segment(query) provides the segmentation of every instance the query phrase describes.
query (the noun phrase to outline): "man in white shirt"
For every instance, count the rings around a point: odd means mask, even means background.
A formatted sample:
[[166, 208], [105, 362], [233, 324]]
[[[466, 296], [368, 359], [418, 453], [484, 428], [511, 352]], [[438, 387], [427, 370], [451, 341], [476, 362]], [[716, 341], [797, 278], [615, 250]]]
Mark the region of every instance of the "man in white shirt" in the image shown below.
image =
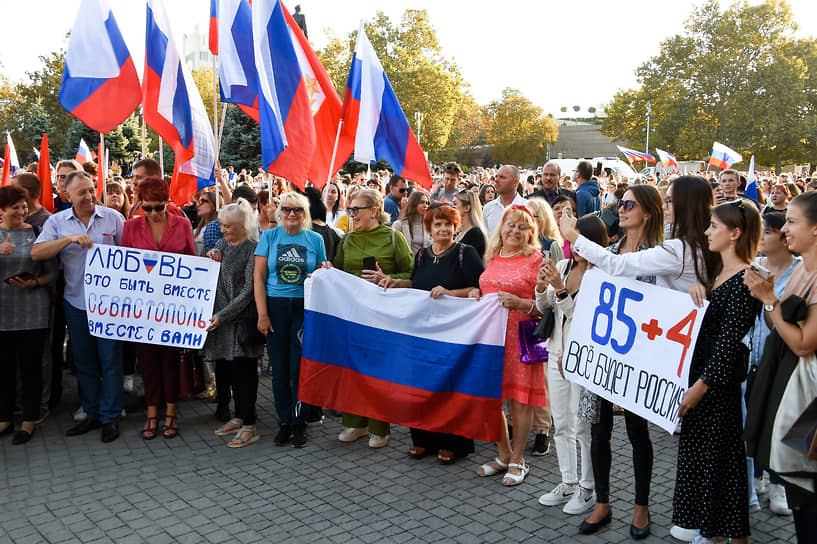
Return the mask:
[[495, 176], [495, 186], [497, 197], [493, 200], [487, 203], [483, 209], [483, 215], [489, 238], [491, 237], [495, 229], [500, 225], [503, 214], [508, 207], [515, 205], [526, 206], [526, 199], [521, 196], [517, 191], [517, 187], [520, 181], [520, 172], [517, 167], [510, 165], [505, 165], [500, 167]]

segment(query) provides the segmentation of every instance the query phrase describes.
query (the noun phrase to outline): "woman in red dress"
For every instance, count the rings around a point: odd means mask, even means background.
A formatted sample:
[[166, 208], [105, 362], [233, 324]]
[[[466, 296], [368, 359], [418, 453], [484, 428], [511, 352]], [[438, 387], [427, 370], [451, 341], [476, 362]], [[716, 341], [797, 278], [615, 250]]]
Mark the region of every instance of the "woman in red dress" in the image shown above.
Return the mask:
[[527, 365], [520, 361], [518, 323], [538, 314], [536, 309], [534, 292], [538, 270], [543, 257], [539, 250], [537, 227], [531, 212], [524, 206], [517, 205], [511, 207], [504, 213], [500, 227], [494, 234], [486, 252], [487, 266], [480, 278], [480, 288], [469, 295], [473, 297], [497, 292], [499, 303], [509, 309], [505, 348], [502, 395], [503, 401], [509, 401], [517, 431], [511, 444], [504, 412], [502, 418], [501, 440], [498, 444], [498, 456], [493, 460], [481, 466], [478, 471], [478, 476], [489, 476], [508, 469], [501, 483], [508, 486], [517, 485], [523, 481], [530, 468], [524, 461], [523, 452], [532, 424], [534, 407], [543, 407], [547, 406], [544, 366], [540, 364]]
[[[137, 188], [137, 197], [145, 214], [125, 222], [121, 245], [125, 247], [191, 255], [196, 255], [191, 225], [188, 218], [167, 213], [169, 194], [168, 184], [158, 177], [149, 177], [142, 181]], [[162, 436], [167, 439], [174, 438], [178, 433], [176, 405], [179, 393], [179, 349], [171, 347], [142, 343], [138, 345], [139, 362], [144, 382], [147, 410], [147, 423], [140, 433], [146, 441], [157, 437], [158, 427], [159, 404], [164, 399], [166, 406], [165, 422], [162, 431]]]

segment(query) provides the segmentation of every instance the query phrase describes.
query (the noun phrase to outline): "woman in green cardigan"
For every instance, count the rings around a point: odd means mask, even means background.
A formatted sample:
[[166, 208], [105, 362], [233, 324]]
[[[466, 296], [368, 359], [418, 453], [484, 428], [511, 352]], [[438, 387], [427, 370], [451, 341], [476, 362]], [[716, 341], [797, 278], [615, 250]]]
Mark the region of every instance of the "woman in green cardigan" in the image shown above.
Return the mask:
[[[356, 192], [348, 209], [354, 224], [354, 230], [344, 236], [338, 247], [337, 253], [333, 263], [335, 267], [376, 284], [387, 276], [397, 279], [409, 279], [413, 264], [413, 256], [403, 235], [384, 224], [391, 217], [384, 212], [383, 196], [375, 190], [365, 189]], [[355, 414], [343, 413], [343, 430], [337, 438], [343, 442], [352, 442], [370, 433], [369, 447], [380, 448], [387, 444], [390, 430], [389, 423], [367, 418]]]

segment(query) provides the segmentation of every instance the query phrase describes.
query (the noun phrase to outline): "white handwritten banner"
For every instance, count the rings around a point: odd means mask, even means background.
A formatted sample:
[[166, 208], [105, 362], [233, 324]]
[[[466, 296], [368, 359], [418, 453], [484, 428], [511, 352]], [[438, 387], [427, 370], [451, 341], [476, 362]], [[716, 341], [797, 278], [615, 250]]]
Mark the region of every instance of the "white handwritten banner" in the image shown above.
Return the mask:
[[689, 368], [700, 327], [708, 302], [701, 308], [696, 307], [688, 294], [630, 279], [612, 276], [594, 267], [584, 274], [562, 363], [565, 377], [610, 401], [658, 425], [672, 434], [678, 423], [678, 409], [688, 385]]
[[90, 334], [98, 337], [184, 348], [201, 349], [206, 339], [206, 328], [212, 315], [220, 263], [206, 258], [97, 244], [87, 252], [84, 279], [86, 309]]

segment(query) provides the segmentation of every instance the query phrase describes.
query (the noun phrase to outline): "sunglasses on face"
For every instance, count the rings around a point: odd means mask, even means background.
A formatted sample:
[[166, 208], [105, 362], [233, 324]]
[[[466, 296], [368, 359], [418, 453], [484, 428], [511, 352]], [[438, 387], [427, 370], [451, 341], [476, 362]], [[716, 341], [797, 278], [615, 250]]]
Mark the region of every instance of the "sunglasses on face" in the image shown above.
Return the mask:
[[362, 210], [369, 209], [371, 208], [369, 207], [351, 207], [347, 209], [349, 210], [350, 215], [357, 215], [358, 212]]
[[147, 205], [143, 205], [142, 208], [145, 213], [156, 212], [161, 212], [165, 210], [166, 206], [166, 204], [160, 204], [153, 206]]
[[627, 212], [631, 211], [637, 204], [637, 202], [633, 200], [620, 200], [618, 203], [618, 208], [619, 210], [623, 210]]
[[281, 206], [280, 209], [283, 215], [286, 216], [291, 214], [292, 213], [296, 213], [294, 214], [299, 215], [304, 212], [304, 208], [302, 207], [295, 207]]
[[399, 192], [404, 194], [405, 193], [408, 191], [408, 188], [399, 188], [398, 190]]

